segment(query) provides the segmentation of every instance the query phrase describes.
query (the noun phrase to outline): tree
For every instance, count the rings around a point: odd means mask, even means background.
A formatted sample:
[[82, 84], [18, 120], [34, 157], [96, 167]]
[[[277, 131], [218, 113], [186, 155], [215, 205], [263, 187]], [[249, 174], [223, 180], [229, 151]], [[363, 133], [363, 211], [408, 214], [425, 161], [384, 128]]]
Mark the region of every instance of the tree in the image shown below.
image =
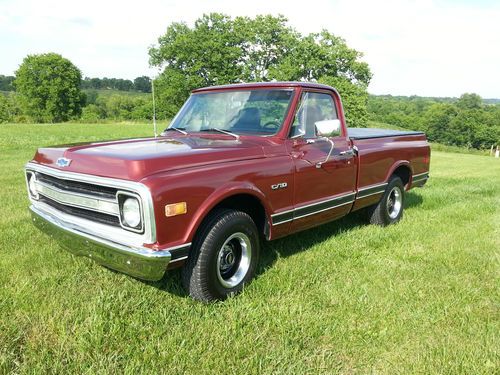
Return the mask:
[[140, 91], [146, 93], [150, 93], [151, 91], [151, 79], [147, 76], [141, 76], [134, 79], [134, 88], [136, 91]]
[[371, 74], [368, 65], [360, 60], [362, 54], [348, 47], [344, 40], [326, 31], [303, 36], [295, 30], [287, 25], [287, 19], [282, 16], [258, 16], [253, 19], [246, 17], [231, 18], [222, 14], [212, 13], [197, 20], [192, 28], [183, 23], [174, 23], [169, 26], [165, 34], [159, 38], [158, 45], [149, 49], [151, 65], [164, 69], [156, 83], [160, 113], [170, 117], [176, 112], [191, 90], [198, 87], [243, 82], [281, 80], [309, 81], [328, 82], [338, 84], [340, 93], [347, 104], [349, 123], [358, 126], [364, 126], [366, 116], [367, 87], [371, 78]]
[[10, 109], [9, 102], [6, 95], [0, 93], [0, 123], [2, 123], [10, 121], [11, 119]]
[[342, 96], [342, 100], [346, 121], [348, 127], [365, 127], [368, 119], [367, 107], [368, 95], [366, 89], [362, 86], [357, 85], [342, 77], [331, 77], [325, 76], [320, 79], [320, 82], [336, 88]]
[[12, 85], [13, 80], [14, 82], [15, 77], [11, 76], [0, 75], [0, 91], [14, 91], [14, 87]]
[[457, 106], [461, 109], [478, 109], [482, 108], [483, 104], [482, 98], [478, 95], [474, 93], [465, 93], [460, 96], [460, 97], [457, 102]]
[[297, 43], [300, 38], [300, 34], [286, 25], [287, 20], [284, 16], [280, 15], [276, 17], [269, 15], [258, 15], [253, 19], [246, 17], [237, 17], [234, 21], [235, 32], [241, 35], [242, 45], [242, 55], [240, 63], [242, 67], [242, 73], [241, 80], [249, 82], [262, 81], [269, 81], [276, 78], [272, 71], [287, 55]]
[[23, 111], [35, 121], [40, 122], [61, 122], [77, 117], [81, 114], [81, 108], [85, 98], [80, 89], [81, 81], [81, 71], [68, 60], [55, 53], [37, 55], [28, 55], [23, 61], [16, 73], [15, 85]]

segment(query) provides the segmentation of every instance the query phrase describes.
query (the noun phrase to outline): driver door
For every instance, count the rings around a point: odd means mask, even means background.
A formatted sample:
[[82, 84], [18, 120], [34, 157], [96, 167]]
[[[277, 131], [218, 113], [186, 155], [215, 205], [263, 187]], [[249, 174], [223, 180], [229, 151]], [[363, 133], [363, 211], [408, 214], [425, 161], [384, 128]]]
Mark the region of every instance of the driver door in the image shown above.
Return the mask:
[[[288, 143], [288, 150], [294, 162], [295, 167], [294, 212], [294, 218], [292, 224], [292, 231], [302, 230], [337, 218], [346, 214], [350, 211], [355, 194], [355, 184], [357, 167], [350, 141], [345, 134], [338, 118], [338, 111], [332, 93], [325, 91], [305, 91], [302, 96], [300, 105], [295, 117]], [[322, 120], [338, 124], [338, 129], [327, 137], [317, 135]]]

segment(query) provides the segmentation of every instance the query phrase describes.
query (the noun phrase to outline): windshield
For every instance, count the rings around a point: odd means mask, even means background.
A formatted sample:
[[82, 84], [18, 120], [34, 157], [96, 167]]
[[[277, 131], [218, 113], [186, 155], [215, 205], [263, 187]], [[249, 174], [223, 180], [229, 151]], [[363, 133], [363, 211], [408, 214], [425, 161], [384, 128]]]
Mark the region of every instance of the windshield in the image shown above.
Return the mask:
[[194, 94], [190, 97], [173, 120], [169, 128], [180, 129], [188, 133], [206, 131], [223, 131], [239, 134], [271, 135], [276, 133], [281, 127], [287, 112], [293, 94], [293, 90], [259, 89], [255, 90], [213, 92]]

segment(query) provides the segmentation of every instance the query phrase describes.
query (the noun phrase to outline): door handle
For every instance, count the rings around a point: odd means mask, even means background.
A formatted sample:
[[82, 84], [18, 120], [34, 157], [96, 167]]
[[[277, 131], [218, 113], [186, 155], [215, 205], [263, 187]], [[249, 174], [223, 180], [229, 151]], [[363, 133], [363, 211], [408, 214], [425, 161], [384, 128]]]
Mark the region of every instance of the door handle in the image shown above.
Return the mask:
[[353, 149], [350, 149], [343, 151], [338, 154], [341, 156], [353, 156], [355, 155], [355, 151]]

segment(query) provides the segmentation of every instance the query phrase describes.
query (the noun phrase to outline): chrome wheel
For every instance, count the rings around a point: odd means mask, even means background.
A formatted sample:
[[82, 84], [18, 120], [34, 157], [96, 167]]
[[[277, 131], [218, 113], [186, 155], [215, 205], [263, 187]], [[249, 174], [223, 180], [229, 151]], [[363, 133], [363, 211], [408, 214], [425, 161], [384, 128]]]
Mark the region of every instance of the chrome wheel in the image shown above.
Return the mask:
[[227, 288], [232, 288], [238, 285], [245, 278], [250, 266], [252, 254], [252, 247], [251, 242], [248, 236], [240, 232], [232, 234], [224, 243], [217, 254], [217, 277], [222, 285]]
[[398, 186], [394, 186], [390, 192], [387, 198], [386, 205], [387, 213], [390, 218], [393, 219], [397, 218], [400, 212], [401, 212], [402, 204], [402, 197], [403, 195], [401, 190]]

